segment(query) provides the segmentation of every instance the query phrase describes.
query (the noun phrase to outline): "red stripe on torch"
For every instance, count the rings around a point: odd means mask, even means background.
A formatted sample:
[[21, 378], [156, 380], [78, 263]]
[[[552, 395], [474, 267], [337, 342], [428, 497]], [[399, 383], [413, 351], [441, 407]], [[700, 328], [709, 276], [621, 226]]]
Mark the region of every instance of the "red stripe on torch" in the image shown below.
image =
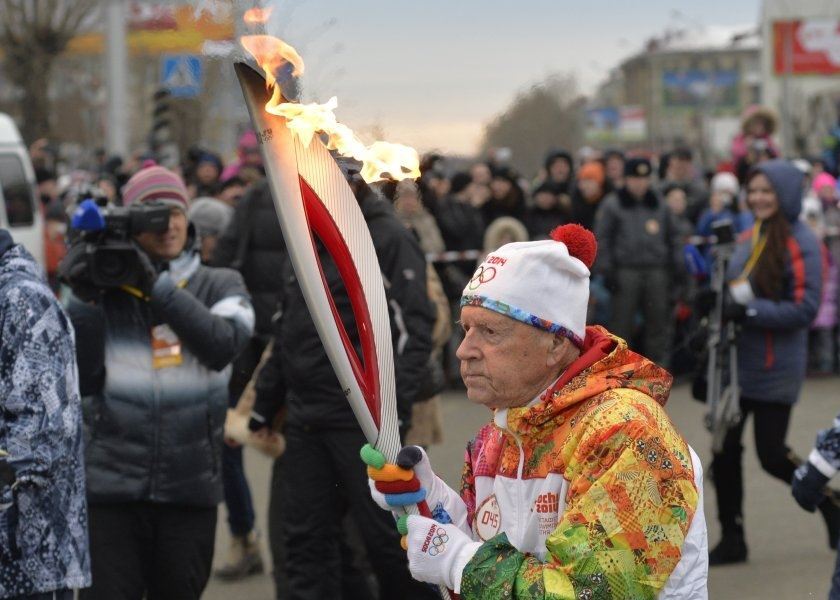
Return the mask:
[[370, 315], [360, 278], [345, 240], [328, 210], [316, 193], [303, 178], [299, 177], [300, 186], [306, 216], [311, 230], [324, 245], [335, 263], [348, 294], [359, 334], [362, 352], [361, 361], [350, 339], [328, 287], [319, 255], [316, 248], [315, 254], [336, 326], [338, 332], [355, 376], [364, 397], [366, 404], [376, 426], [380, 428], [380, 397], [379, 374], [375, 343]]

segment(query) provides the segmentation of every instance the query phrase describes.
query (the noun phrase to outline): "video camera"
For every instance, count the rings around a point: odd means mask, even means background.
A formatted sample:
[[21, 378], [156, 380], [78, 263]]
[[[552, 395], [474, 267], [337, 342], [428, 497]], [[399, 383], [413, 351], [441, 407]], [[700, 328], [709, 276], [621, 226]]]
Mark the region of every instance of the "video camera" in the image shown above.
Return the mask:
[[82, 201], [72, 216], [71, 225], [72, 248], [68, 256], [75, 251], [85, 255], [81, 258], [85, 266], [84, 279], [96, 288], [105, 289], [126, 286], [138, 287], [143, 275], [143, 269], [136, 245], [132, 239], [135, 235], [146, 232], [163, 233], [169, 228], [170, 207], [160, 203], [149, 202], [129, 207], [120, 207], [106, 204], [102, 198], [89, 198]]

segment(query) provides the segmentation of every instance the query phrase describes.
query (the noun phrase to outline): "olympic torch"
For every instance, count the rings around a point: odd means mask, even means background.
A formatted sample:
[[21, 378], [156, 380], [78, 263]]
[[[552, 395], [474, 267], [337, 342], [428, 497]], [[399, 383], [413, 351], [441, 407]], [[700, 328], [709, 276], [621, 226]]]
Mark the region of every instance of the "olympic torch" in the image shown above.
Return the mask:
[[[368, 442], [394, 464], [401, 447], [398, 427], [392, 341], [385, 289], [372, 239], [358, 203], [336, 162], [316, 135], [306, 145], [290, 130], [284, 117], [267, 112], [264, 108], [272, 97], [261, 74], [244, 62], [239, 62], [234, 65], [261, 148], [267, 177], [288, 252], [307, 305], [339, 383]], [[358, 357], [326, 283], [316, 247], [317, 242], [323, 244], [336, 264], [349, 296], [361, 344], [362, 356]], [[425, 501], [406, 512], [431, 516]], [[441, 589], [443, 598], [450, 598], [447, 590]], [[275, 87], [274, 100], [279, 92]]]

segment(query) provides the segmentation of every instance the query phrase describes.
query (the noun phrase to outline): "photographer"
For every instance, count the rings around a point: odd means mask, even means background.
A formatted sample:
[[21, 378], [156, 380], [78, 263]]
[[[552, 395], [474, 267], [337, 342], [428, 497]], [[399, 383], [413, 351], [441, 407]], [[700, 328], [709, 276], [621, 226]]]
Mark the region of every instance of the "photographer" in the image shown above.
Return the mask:
[[[785, 441], [791, 410], [798, 397], [806, 369], [808, 327], [815, 317], [820, 299], [821, 263], [818, 241], [808, 227], [798, 220], [802, 197], [802, 174], [784, 159], [762, 162], [752, 170], [747, 178], [747, 203], [757, 222], [751, 232], [744, 235], [734, 252], [727, 273], [728, 289], [724, 304], [724, 316], [740, 324], [737, 347], [741, 418], [725, 435], [721, 453], [714, 453], [712, 470], [723, 538], [710, 553], [710, 565], [746, 562], [747, 554], [743, 525], [742, 492], [741, 440], [747, 415], [754, 414], [755, 443], [760, 462], [765, 472], [789, 484], [797, 465]], [[835, 505], [826, 500], [819, 506], [829, 529], [830, 543], [836, 544], [840, 513]]]
[[77, 350], [84, 412], [93, 587], [81, 596], [86, 599], [150, 598], [198, 599], [207, 583], [213, 554], [217, 506], [222, 497], [221, 466], [222, 429], [225, 417], [230, 364], [250, 338], [255, 317], [241, 275], [231, 270], [201, 266], [193, 228], [187, 221], [188, 193], [179, 176], [159, 166], [149, 166], [136, 173], [123, 188], [124, 205], [133, 211], [165, 206], [170, 210], [166, 230], [136, 232], [136, 227], [126, 227], [136, 247], [137, 285], [102, 286], [101, 276], [91, 272], [90, 254], [110, 251], [108, 245], [95, 246], [84, 235], [70, 250], [61, 271], [74, 292], [68, 307], [79, 344]]

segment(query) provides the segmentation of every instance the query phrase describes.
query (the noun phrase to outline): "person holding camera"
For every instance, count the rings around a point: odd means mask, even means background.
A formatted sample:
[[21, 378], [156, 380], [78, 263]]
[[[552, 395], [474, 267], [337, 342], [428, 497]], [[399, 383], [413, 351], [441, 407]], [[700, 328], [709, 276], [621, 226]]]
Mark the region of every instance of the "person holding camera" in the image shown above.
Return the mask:
[[136, 598], [185, 600], [199, 598], [208, 580], [214, 547], [217, 506], [222, 497], [221, 466], [222, 431], [226, 413], [230, 364], [251, 337], [255, 316], [241, 275], [233, 270], [206, 267], [200, 262], [194, 229], [187, 219], [188, 193], [181, 178], [156, 164], [140, 170], [123, 186], [123, 201], [132, 218], [146, 209], [169, 207], [168, 227], [139, 232], [130, 224], [128, 245], [134, 243], [136, 270], [132, 285], [108, 283], [101, 271], [91, 273], [92, 265], [103, 265], [124, 256], [106, 242], [95, 248], [84, 234], [70, 251], [61, 271], [74, 293], [67, 306], [79, 343], [77, 351], [84, 416], [93, 585], [81, 598], [115, 600]]
[[[746, 562], [748, 552], [744, 534], [743, 517], [742, 436], [747, 415], [753, 414], [756, 448], [763, 470], [789, 484], [798, 464], [785, 440], [792, 408], [797, 400], [806, 373], [808, 329], [816, 314], [820, 300], [822, 280], [820, 251], [817, 239], [807, 225], [798, 219], [802, 202], [802, 173], [786, 160], [771, 160], [758, 164], [747, 177], [747, 202], [756, 222], [754, 227], [743, 235], [730, 261], [726, 276], [728, 281], [724, 303], [724, 317], [740, 324], [737, 347], [741, 418], [725, 435], [721, 452], [714, 453], [712, 471], [717, 494], [718, 514], [722, 530], [722, 539], [710, 552], [710, 565]], [[840, 518], [840, 509], [827, 497], [818, 505], [828, 526], [830, 547], [836, 547]]]

